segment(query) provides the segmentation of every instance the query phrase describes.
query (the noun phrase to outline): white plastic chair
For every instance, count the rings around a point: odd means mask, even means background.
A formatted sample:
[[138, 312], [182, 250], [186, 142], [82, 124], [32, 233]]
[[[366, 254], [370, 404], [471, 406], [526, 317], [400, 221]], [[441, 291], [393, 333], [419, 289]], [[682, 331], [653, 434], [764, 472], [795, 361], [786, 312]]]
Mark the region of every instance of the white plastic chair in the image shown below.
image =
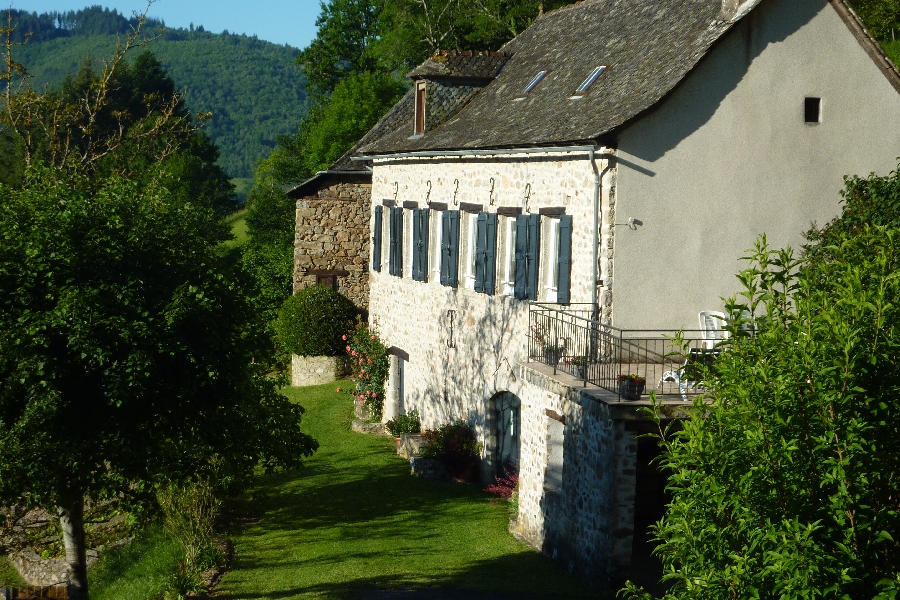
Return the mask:
[[725, 313], [716, 311], [701, 311], [698, 315], [704, 348], [708, 350], [714, 349], [715, 345], [722, 340], [729, 338], [730, 334], [724, 327], [726, 323], [727, 316]]

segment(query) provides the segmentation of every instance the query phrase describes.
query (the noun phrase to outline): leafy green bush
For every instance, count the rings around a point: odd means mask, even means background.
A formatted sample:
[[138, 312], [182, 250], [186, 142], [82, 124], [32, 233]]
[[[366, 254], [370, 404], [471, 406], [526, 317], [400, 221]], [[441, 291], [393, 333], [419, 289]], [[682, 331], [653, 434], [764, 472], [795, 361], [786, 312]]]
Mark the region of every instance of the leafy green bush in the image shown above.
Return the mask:
[[435, 430], [426, 430], [422, 435], [422, 446], [419, 451], [423, 458], [437, 458], [443, 465], [450, 476], [454, 478], [461, 478], [472, 472], [476, 465], [483, 447], [477, 440], [475, 432], [465, 421], [460, 419], [452, 423], [446, 424]]
[[[703, 380], [711, 392], [708, 404], [698, 397], [679, 430], [662, 426], [658, 405], [656, 415], [664, 450], [662, 466], [672, 474], [667, 488], [673, 496], [666, 516], [653, 528], [669, 589], [665, 599], [717, 600], [721, 598], [897, 598], [900, 591], [900, 557], [897, 539], [900, 523], [896, 492], [900, 486], [900, 307], [900, 228], [862, 227], [854, 232], [834, 235], [828, 251], [798, 262], [789, 251], [769, 251], [763, 239], [757, 246], [752, 265], [739, 276], [745, 287], [740, 300], [726, 304], [728, 314], [751, 315], [752, 331], [735, 323], [713, 370], [707, 367]], [[630, 585], [627, 597], [649, 599], [649, 595]]]
[[413, 410], [403, 415], [399, 415], [393, 419], [389, 420], [384, 426], [393, 437], [398, 437], [405, 434], [414, 434], [420, 431], [421, 426], [419, 414], [417, 410]]
[[282, 345], [290, 352], [301, 356], [337, 356], [343, 353], [344, 345], [342, 335], [348, 330], [359, 310], [349, 299], [328, 287], [319, 285], [314, 285], [301, 290], [286, 300], [280, 309], [275, 326], [277, 336]]

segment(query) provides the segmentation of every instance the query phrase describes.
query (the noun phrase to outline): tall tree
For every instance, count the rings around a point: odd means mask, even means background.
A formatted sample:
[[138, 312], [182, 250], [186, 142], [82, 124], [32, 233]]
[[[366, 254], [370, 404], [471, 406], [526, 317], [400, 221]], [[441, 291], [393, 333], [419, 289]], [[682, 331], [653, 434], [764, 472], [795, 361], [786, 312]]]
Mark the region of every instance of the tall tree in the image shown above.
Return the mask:
[[165, 480], [188, 478], [217, 455], [231, 474], [247, 477], [260, 462], [267, 469], [298, 466], [318, 445], [300, 430], [301, 408], [279, 395], [258, 358], [266, 345], [244, 291], [232, 278], [218, 247], [226, 233], [214, 208], [178, 186], [168, 189], [178, 171], [169, 161], [192, 158], [189, 143], [205, 143], [192, 135], [197, 126], [180, 108], [177, 96], [161, 100], [152, 92], [140, 93], [132, 110], [148, 108], [143, 115], [126, 112], [128, 98], [117, 98], [126, 52], [139, 44], [139, 27], [97, 76], [85, 76], [88, 86], [72, 82], [80, 103], [67, 103], [64, 90], [54, 94], [38, 94], [18, 78], [27, 72], [12, 60], [12, 31], [7, 30], [6, 93], [1, 113], [6, 128], [19, 134], [27, 165], [21, 188], [0, 187], [0, 501], [56, 508], [59, 514], [69, 572], [70, 598], [87, 598], [83, 508], [86, 499], [118, 501]]

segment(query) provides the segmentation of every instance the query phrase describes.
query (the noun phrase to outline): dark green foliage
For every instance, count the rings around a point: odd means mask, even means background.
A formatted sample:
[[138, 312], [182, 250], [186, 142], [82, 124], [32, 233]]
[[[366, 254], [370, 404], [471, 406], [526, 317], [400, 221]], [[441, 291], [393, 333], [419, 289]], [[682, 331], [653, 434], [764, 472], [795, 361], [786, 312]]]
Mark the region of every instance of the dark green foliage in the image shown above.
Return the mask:
[[[663, 467], [672, 473], [668, 488], [673, 498], [666, 516], [655, 528], [666, 579], [673, 585], [665, 597], [716, 600], [723, 598], [896, 598], [900, 588], [900, 513], [897, 509], [897, 491], [900, 487], [900, 307], [900, 228], [865, 227], [829, 237], [832, 245], [815, 260], [794, 261], [789, 251], [769, 251], [763, 238], [754, 252], [752, 265], [739, 276], [746, 290], [726, 307], [730, 314], [751, 314], [752, 335], [736, 324], [712, 370], [706, 373], [705, 384], [711, 391], [711, 405], [697, 399], [682, 429], [662, 428]], [[649, 598], [631, 588], [629, 598]]]
[[[177, 89], [185, 93], [186, 105], [193, 111], [212, 112], [212, 117], [203, 128], [222, 153], [217, 162], [231, 177], [251, 177], [257, 163], [275, 147], [278, 136], [291, 133], [306, 114], [309, 103], [305, 91], [305, 78], [293, 62], [298, 49], [269, 43], [252, 37], [177, 30], [180, 34], [179, 39], [159, 39], [151, 45], [153, 52], [177, 84]], [[33, 40], [17, 51], [21, 59], [35, 76], [35, 87], [41, 90], [45, 84], [58, 86], [68, 74], [75, 73], [86, 57], [107, 56], [115, 46], [117, 37], [110, 35], [65, 37], [37, 43]]]
[[348, 150], [374, 126], [378, 121], [406, 92], [406, 84], [393, 75], [364, 72], [347, 75], [336, 86], [331, 96], [313, 108], [308, 116], [301, 124], [299, 133], [282, 143], [284, 151], [294, 157], [299, 167], [291, 179], [302, 180], [321, 170], [325, 170]]
[[311, 89], [323, 96], [332, 92], [343, 77], [349, 74], [370, 71], [377, 67], [377, 59], [366, 50], [378, 35], [379, 16], [385, 0], [331, 0], [320, 4], [322, 10], [316, 22], [317, 35], [310, 45], [299, 53], [296, 60], [307, 77]]
[[315, 285], [300, 290], [286, 300], [279, 311], [276, 330], [279, 341], [290, 353], [302, 356], [337, 356], [343, 354], [345, 344], [342, 337], [349, 328], [359, 311], [349, 299], [329, 287], [319, 285]]
[[873, 36], [883, 41], [892, 41], [900, 35], [900, 0], [849, 0], [849, 3]]
[[421, 456], [431, 458], [444, 454], [459, 454], [471, 456], [479, 456], [481, 449], [481, 444], [477, 442], [477, 438], [473, 429], [463, 420], [458, 420], [452, 423], [446, 424], [435, 430], [426, 430], [423, 434], [423, 445], [421, 449]]
[[245, 478], [261, 462], [266, 469], [298, 466], [316, 447], [316, 442], [300, 431], [301, 408], [286, 401], [254, 358], [264, 343], [242, 289], [231, 281], [218, 249], [222, 225], [212, 211], [171, 194], [148, 173], [145, 182], [116, 176], [88, 182], [79, 176], [64, 177], [56, 170], [32, 167], [21, 190], [0, 187], [0, 376], [0, 498], [7, 503], [27, 501], [48, 506], [69, 506], [80, 498], [120, 498], [137, 496], [161, 478], [179, 480], [205, 469], [212, 455], [221, 456], [228, 476]]
[[421, 426], [420, 419], [418, 411], [414, 409], [405, 414], [397, 416], [386, 423], [385, 427], [390, 434], [394, 437], [398, 437], [405, 434], [415, 434], [419, 433]]
[[886, 176], [878, 176], [873, 173], [865, 178], [857, 176], [845, 177], [845, 189], [841, 192], [843, 197], [843, 206], [841, 215], [822, 228], [814, 228], [807, 232], [806, 236], [809, 243], [803, 248], [812, 261], [821, 259], [830, 253], [832, 247], [847, 234], [856, 234], [862, 232], [868, 226], [879, 226], [900, 227], [900, 167]]
[[15, 133], [0, 124], [0, 184], [16, 187], [22, 183], [24, 172], [24, 156], [22, 150], [21, 141]]

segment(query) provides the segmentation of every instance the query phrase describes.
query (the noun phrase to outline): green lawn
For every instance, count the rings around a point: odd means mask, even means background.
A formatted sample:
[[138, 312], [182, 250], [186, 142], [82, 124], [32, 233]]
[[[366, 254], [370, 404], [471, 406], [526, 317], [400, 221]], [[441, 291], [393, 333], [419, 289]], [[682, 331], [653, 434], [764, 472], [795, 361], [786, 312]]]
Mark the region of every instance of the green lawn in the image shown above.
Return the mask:
[[286, 393], [306, 408], [305, 429], [319, 440], [321, 447], [302, 471], [261, 478], [253, 503], [261, 519], [235, 536], [236, 556], [233, 570], [224, 577], [218, 599], [354, 598], [363, 588], [413, 588], [436, 587], [516, 593], [553, 594], [568, 598], [593, 596], [590, 590], [541, 555], [514, 539], [507, 531], [508, 516], [505, 505], [490, 505], [490, 497], [475, 486], [424, 480], [409, 476], [409, 464], [393, 452], [393, 439], [350, 433], [351, 400], [335, 393], [335, 384], [310, 388], [290, 388]]
[[246, 221], [246, 208], [233, 213], [225, 218], [225, 222], [230, 227], [235, 239], [225, 242], [225, 246], [229, 248], [234, 248], [242, 245], [248, 240], [248, 235]]
[[89, 571], [89, 587], [91, 600], [156, 600], [167, 589], [182, 555], [181, 547], [175, 539], [158, 526], [153, 526], [142, 532], [129, 545], [106, 552], [100, 563]]

